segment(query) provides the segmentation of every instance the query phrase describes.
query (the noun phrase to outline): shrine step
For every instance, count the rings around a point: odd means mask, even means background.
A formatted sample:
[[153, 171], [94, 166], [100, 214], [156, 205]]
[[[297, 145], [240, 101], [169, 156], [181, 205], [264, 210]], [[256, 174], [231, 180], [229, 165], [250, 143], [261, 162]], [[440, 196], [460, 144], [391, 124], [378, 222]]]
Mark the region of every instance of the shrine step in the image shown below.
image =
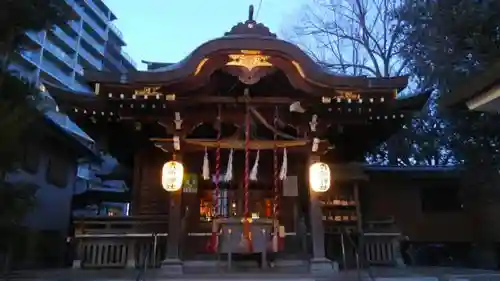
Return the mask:
[[[302, 260], [283, 260], [279, 259], [275, 261], [275, 267], [272, 268], [268, 267], [263, 269], [259, 267], [258, 263], [255, 261], [233, 261], [230, 271], [233, 272], [246, 272], [251, 273], [264, 272], [262, 271], [273, 273], [302, 274], [309, 273], [309, 265], [308, 261]], [[208, 273], [225, 272], [229, 271], [227, 261], [225, 260], [218, 261], [210, 260], [188, 260], [183, 263], [184, 272], [189, 274]]]

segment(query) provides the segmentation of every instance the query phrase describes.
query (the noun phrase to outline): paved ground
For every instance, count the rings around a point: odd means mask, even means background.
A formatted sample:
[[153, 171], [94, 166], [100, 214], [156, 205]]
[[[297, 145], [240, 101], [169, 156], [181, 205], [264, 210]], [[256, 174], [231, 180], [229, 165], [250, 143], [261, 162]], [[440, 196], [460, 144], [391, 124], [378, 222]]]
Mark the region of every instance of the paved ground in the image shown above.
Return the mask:
[[[207, 274], [187, 274], [181, 277], [169, 277], [165, 276], [165, 272], [160, 269], [148, 270], [142, 280], [149, 281], [165, 280], [178, 281], [228, 280], [249, 281], [275, 280], [300, 281], [357, 281], [361, 280], [366, 281], [446, 281], [450, 280], [459, 281], [500, 281], [500, 272], [496, 271], [492, 271], [456, 268], [421, 267], [401, 269], [382, 267], [378, 268], [373, 268], [369, 271], [365, 270], [359, 274], [356, 270], [346, 271], [342, 271], [332, 276], [327, 276], [320, 278], [315, 278], [308, 274], [294, 274], [263, 272], [233, 273], [224, 272]], [[15, 272], [10, 280], [48, 281], [136, 281], [138, 276], [138, 270], [118, 269], [92, 270], [82, 270], [62, 269], [60, 270]]]

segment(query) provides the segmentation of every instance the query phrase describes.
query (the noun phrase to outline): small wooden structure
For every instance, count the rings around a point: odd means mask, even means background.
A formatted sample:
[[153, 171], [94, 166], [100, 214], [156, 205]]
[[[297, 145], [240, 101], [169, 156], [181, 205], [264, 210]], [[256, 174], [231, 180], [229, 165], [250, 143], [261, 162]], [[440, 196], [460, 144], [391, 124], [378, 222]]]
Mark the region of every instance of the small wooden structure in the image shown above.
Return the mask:
[[[337, 75], [317, 64], [297, 46], [279, 39], [264, 25], [251, 18], [235, 26], [222, 37], [204, 43], [178, 64], [149, 63], [149, 70], [124, 73], [86, 71], [85, 75], [95, 93], [79, 93], [52, 85], [47, 86], [62, 108], [125, 165], [133, 167], [134, 173], [132, 217], [168, 215], [167, 260], [207, 259], [208, 244], [221, 229], [214, 227], [214, 220], [222, 224], [220, 251], [227, 253], [239, 252], [233, 239], [241, 230], [238, 219], [249, 219], [253, 213], [258, 218], [245, 235], [260, 237], [259, 232], [276, 234], [280, 226], [285, 229], [284, 245], [279, 252], [285, 256], [300, 253], [302, 258], [309, 251], [312, 263], [325, 264], [332, 269], [331, 262], [325, 259], [324, 233], [328, 226], [324, 221], [319, 196], [308, 189], [307, 168], [313, 159], [341, 165], [363, 160], [365, 152], [377, 145], [396, 131], [404, 120], [425, 105], [427, 95], [406, 99], [396, 99], [397, 94], [407, 86], [407, 77], [372, 78]], [[167, 194], [161, 187], [161, 166], [173, 157], [184, 164], [187, 173], [182, 191]], [[334, 185], [345, 181], [354, 191], [358, 182], [366, 180], [362, 174], [343, 177], [333, 171]], [[265, 234], [253, 250], [265, 253]], [[358, 214], [356, 221], [346, 222], [358, 233], [361, 219]], [[312, 247], [298, 247], [307, 241], [312, 242]], [[254, 165], [258, 175], [252, 179]], [[206, 175], [205, 162], [211, 171]]]

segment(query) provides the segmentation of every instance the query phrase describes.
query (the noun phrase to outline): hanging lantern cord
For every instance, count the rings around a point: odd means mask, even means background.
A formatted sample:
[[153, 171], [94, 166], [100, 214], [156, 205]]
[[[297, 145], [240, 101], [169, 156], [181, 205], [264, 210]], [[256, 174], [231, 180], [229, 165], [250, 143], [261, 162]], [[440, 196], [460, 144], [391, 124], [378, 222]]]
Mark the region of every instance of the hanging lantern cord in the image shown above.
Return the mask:
[[[278, 136], [275, 132], [274, 135], [273, 158], [274, 185], [273, 188], [273, 211], [274, 233], [276, 239], [279, 231], [279, 224], [278, 222], [279, 212], [278, 204], [279, 200], [279, 186], [278, 165], [278, 161], [277, 140]], [[276, 106], [274, 117], [274, 127], [277, 128], [278, 122], [278, 109]]]

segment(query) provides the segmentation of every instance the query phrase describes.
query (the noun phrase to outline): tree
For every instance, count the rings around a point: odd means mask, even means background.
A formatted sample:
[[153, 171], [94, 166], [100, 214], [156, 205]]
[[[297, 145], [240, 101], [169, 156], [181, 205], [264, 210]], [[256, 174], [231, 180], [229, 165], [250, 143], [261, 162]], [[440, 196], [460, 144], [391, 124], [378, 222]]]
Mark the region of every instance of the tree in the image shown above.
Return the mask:
[[[403, 5], [396, 11], [396, 15], [402, 23], [402, 31], [404, 38], [401, 55], [409, 61], [409, 67], [418, 78], [420, 89], [433, 89], [441, 95], [450, 95], [472, 76], [480, 75], [498, 61], [500, 53], [500, 19], [497, 14], [500, 9], [500, 1], [496, 0], [473, 1], [469, 0], [405, 0]], [[498, 172], [499, 164], [500, 131], [498, 127], [500, 115], [456, 110], [441, 109], [441, 114], [446, 117], [448, 128], [447, 138], [453, 151], [461, 161], [465, 174], [463, 178], [463, 195], [464, 205], [470, 212], [474, 225], [474, 236], [478, 237], [474, 244], [479, 254], [474, 260], [479, 260], [478, 265], [496, 267], [498, 261], [494, 259], [495, 232], [492, 227], [496, 224], [496, 214], [487, 209], [492, 203], [498, 205], [500, 177]]]
[[[39, 103], [41, 98], [38, 86], [29, 83], [19, 78], [17, 74], [9, 72], [8, 68], [13, 54], [21, 51], [25, 48], [26, 32], [39, 32], [46, 29], [50, 29], [53, 25], [67, 22], [71, 16], [71, 9], [64, 0], [46, 0], [42, 1], [26, 0], [5, 0], [0, 2], [0, 57], [1, 61], [0, 70], [0, 127], [3, 131], [0, 135], [0, 231], [2, 238], [0, 245], [0, 254], [4, 253], [8, 257], [12, 250], [12, 238], [16, 236], [16, 230], [26, 215], [34, 205], [36, 188], [29, 186], [22, 182], [16, 182], [10, 181], [7, 175], [17, 170], [24, 147], [26, 139], [37, 139], [37, 126], [33, 126], [38, 120], [42, 118], [43, 112], [39, 110]], [[4, 268], [8, 268], [9, 262], [7, 257]]]
[[9, 257], [12, 252], [13, 240], [17, 235], [20, 226], [25, 216], [31, 211], [35, 204], [35, 200], [36, 188], [30, 184], [22, 181], [12, 182], [8, 176], [17, 170], [23, 151], [26, 138], [36, 139], [38, 135], [37, 126], [32, 125], [41, 118], [43, 113], [37, 110], [37, 106], [39, 94], [38, 89], [32, 85], [26, 83], [10, 73], [5, 74], [1, 74], [4, 78], [4, 82], [0, 91], [0, 126], [2, 129], [0, 136], [0, 232], [3, 238], [0, 242], [0, 257], [5, 256], [4, 270], [9, 269]]
[[46, 0], [42, 1], [28, 0], [4, 0], [0, 2], [0, 54], [1, 62], [0, 69], [3, 73], [0, 77], [0, 89], [4, 79], [4, 75], [7, 71], [12, 54], [22, 50], [27, 40], [25, 33], [30, 31], [33, 32], [38, 32], [52, 28], [52, 26], [65, 23], [74, 16], [72, 8], [67, 4], [65, 0]]
[[[401, 55], [409, 62], [408, 66], [418, 78], [420, 90], [434, 89], [438, 94], [452, 94], [453, 89], [461, 86], [471, 76], [482, 72], [498, 61], [500, 54], [500, 19], [496, 13], [500, 8], [500, 1], [492, 0], [477, 1], [455, 0], [428, 0], [424, 1], [414, 0], [405, 0], [403, 5], [396, 10], [396, 15], [401, 23], [401, 30], [403, 37], [403, 44], [401, 48]], [[447, 112], [441, 109], [441, 113], [446, 118], [448, 127], [447, 140], [459, 159], [462, 159], [464, 164], [484, 171], [486, 167], [498, 169], [498, 147], [500, 143], [500, 131], [497, 127], [500, 116], [476, 113], [456, 112]]]
[[391, 13], [398, 5], [399, 0], [354, 0], [350, 1], [334, 0], [314, 0], [313, 4], [305, 6], [300, 23], [293, 28], [296, 40], [317, 62], [334, 71], [343, 74], [376, 76], [375, 77], [397, 76], [405, 74], [405, 70], [407, 62], [399, 58], [399, 52], [401, 37], [399, 31], [399, 22], [394, 20]]
[[[377, 77], [398, 76], [409, 74], [407, 65], [411, 59], [401, 56], [402, 46], [405, 35], [402, 31], [402, 20], [394, 17], [394, 11], [400, 7], [402, 0], [354, 0], [350, 1], [334, 0], [315, 0], [312, 5], [304, 7], [300, 23], [293, 28], [294, 34], [292, 40], [296, 42], [304, 49], [320, 64], [340, 74], [351, 75], [364, 75]], [[428, 109], [412, 120], [378, 149], [375, 153], [368, 155], [367, 160], [372, 163], [387, 165], [400, 165], [404, 166], [421, 165], [444, 165], [452, 162], [453, 158], [442, 138], [436, 137], [443, 132], [445, 126], [435, 110], [435, 105], [432, 100]]]
[[444, 93], [457, 86], [457, 82], [462, 81], [478, 71], [484, 70], [497, 61], [500, 54], [500, 21], [496, 12], [500, 7], [500, 2], [493, 0], [476, 1], [454, 0], [445, 0], [441, 1], [433, 0], [405, 0], [403, 5], [396, 9], [396, 17], [401, 23], [401, 31], [404, 44], [401, 49], [401, 54], [404, 59], [408, 60], [410, 69], [419, 79], [420, 88], [435, 88]]

